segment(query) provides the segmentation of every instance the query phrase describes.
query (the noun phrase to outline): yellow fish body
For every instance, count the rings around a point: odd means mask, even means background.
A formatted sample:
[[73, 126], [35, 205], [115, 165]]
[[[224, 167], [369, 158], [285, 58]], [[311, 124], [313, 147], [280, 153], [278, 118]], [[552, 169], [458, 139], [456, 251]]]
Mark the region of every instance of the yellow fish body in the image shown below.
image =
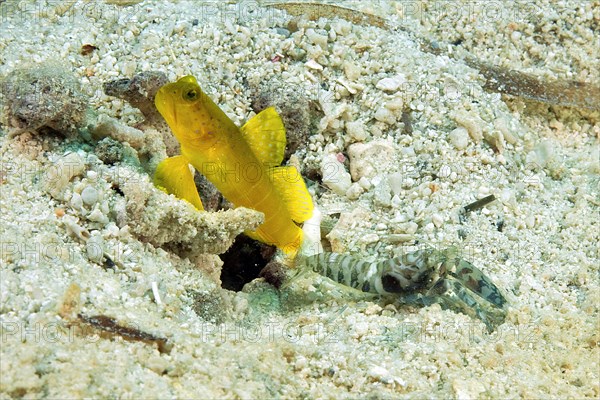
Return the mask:
[[240, 128], [202, 91], [194, 77], [187, 76], [161, 87], [155, 98], [156, 107], [169, 125], [181, 145], [181, 155], [166, 159], [158, 165], [154, 179], [155, 184], [178, 197], [186, 200], [199, 209], [203, 209], [188, 163], [192, 165], [218, 188], [224, 197], [236, 206], [244, 206], [264, 213], [265, 220], [255, 231], [246, 232], [249, 236], [265, 243], [275, 245], [291, 257], [295, 256], [303, 241], [303, 232], [297, 224], [305, 221], [311, 217], [313, 210], [312, 200], [298, 171], [293, 166], [279, 167], [283, 159], [286, 142], [285, 129], [281, 120], [274, 108], [265, 109]]

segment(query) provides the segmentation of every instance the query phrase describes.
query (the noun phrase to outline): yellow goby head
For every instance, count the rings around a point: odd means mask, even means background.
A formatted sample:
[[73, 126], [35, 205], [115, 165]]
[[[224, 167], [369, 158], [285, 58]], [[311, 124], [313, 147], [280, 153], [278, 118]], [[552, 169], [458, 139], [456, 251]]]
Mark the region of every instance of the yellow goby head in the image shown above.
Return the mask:
[[312, 200], [298, 171], [292, 166], [281, 167], [286, 143], [285, 130], [281, 119], [273, 107], [268, 108], [259, 113], [240, 128], [203, 92], [194, 77], [187, 76], [160, 88], [155, 99], [156, 107], [169, 125], [181, 145], [181, 155], [169, 158], [158, 164], [154, 179], [156, 185], [202, 209], [202, 205], [194, 183], [188, 164], [192, 165], [218, 188], [224, 197], [236, 206], [244, 206], [264, 213], [266, 219], [254, 232], [245, 232], [250, 236], [265, 243], [275, 245], [291, 257], [295, 256], [302, 242], [302, 231], [297, 224], [305, 221], [311, 217], [313, 210]]

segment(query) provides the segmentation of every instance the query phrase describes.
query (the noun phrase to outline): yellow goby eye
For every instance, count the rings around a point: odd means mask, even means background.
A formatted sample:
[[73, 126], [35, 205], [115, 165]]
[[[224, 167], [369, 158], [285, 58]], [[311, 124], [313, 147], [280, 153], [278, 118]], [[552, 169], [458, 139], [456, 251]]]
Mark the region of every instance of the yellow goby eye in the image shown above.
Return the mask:
[[183, 96], [184, 100], [191, 101], [193, 101], [197, 99], [198, 97], [198, 91], [194, 89], [191, 89], [185, 92], [184, 92]]

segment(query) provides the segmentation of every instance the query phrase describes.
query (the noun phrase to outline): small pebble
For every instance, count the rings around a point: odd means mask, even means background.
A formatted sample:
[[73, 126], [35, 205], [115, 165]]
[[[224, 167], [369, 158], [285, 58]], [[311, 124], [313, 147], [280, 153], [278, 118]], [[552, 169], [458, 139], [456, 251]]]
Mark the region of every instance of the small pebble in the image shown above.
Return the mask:
[[340, 78], [339, 77], [336, 81], [342, 85], [339, 87], [343, 92], [344, 88], [346, 92], [347, 90], [347, 94], [351, 94], [353, 95], [357, 93], [357, 91], [355, 87], [349, 83]]
[[367, 244], [374, 243], [378, 242], [380, 238], [378, 237], [380, 236], [374, 233], [369, 233], [365, 235], [361, 238], [361, 240], [362, 242]]
[[313, 29], [310, 28], [306, 30], [306, 35], [309, 40], [314, 44], [319, 46], [324, 49], [327, 48], [328, 38], [326, 35], [318, 33]]
[[366, 127], [363, 122], [357, 121], [346, 122], [346, 131], [349, 136], [356, 141], [364, 141], [367, 137], [367, 132]]
[[279, 27], [276, 27], [275, 29], [278, 34], [287, 38], [288, 37], [290, 36], [290, 31], [287, 29]]
[[421, 192], [421, 196], [426, 198], [427, 197], [431, 196], [432, 192], [431, 188], [427, 187], [423, 187], [425, 188], [422, 188], [420, 192]]
[[350, 174], [345, 169], [344, 165], [339, 161], [335, 155], [330, 154], [325, 156], [322, 161], [321, 170], [323, 178], [322, 179], [323, 184], [339, 195], [345, 195], [348, 190], [349, 190], [352, 183]]
[[402, 202], [401, 198], [397, 195], [396, 194], [392, 197], [391, 202], [391, 206], [396, 209], [400, 208], [402, 206]]
[[392, 243], [392, 244], [401, 243], [412, 241], [414, 239], [414, 235], [410, 234], [391, 234], [386, 237], [387, 242]]
[[456, 122], [458, 124], [466, 129], [469, 135], [476, 143], [480, 142], [483, 138], [483, 128], [484, 122], [478, 116], [463, 110], [454, 113], [452, 117]]
[[78, 222], [77, 218], [69, 215], [65, 215], [62, 220], [68, 232], [72, 234], [81, 240], [85, 242], [89, 239], [90, 235], [89, 231], [85, 228], [80, 226]]
[[301, 356], [303, 355], [298, 355], [296, 358], [295, 364], [294, 367], [299, 370], [307, 366], [308, 362], [306, 358], [307, 357]]
[[146, 361], [147, 367], [154, 372], [160, 376], [166, 371], [169, 365], [166, 359], [156, 354], [152, 354]]
[[500, 192], [500, 193], [498, 197], [501, 202], [505, 204], [510, 202], [512, 196], [512, 192], [510, 189], [506, 188]]
[[289, 54], [290, 54], [292, 58], [296, 61], [300, 61], [303, 60], [306, 55], [306, 51], [300, 48], [295, 48], [291, 50], [290, 50]]
[[107, 224], [109, 221], [108, 217], [101, 212], [98, 208], [95, 208], [91, 213], [87, 215], [87, 219], [94, 222], [98, 222], [102, 224]]
[[83, 203], [82, 198], [80, 194], [75, 192], [74, 194], [73, 192], [70, 202], [71, 206], [76, 210], [81, 210], [83, 206]]
[[368, 307], [364, 310], [364, 314], [367, 315], [375, 315], [379, 314], [382, 310], [382, 307], [376, 304], [372, 303], [367, 306]]
[[432, 217], [432, 221], [434, 225], [438, 228], [440, 228], [443, 224], [444, 221], [442, 216], [439, 214], [433, 214]]
[[368, 371], [368, 375], [374, 379], [375, 379], [383, 383], [391, 383], [393, 380], [389, 373], [385, 368], [378, 366], [372, 366]]
[[385, 105], [386, 108], [393, 112], [402, 110], [404, 105], [403, 99], [401, 97], [397, 97], [387, 102]]
[[412, 222], [408, 222], [406, 225], [405, 233], [410, 234], [415, 234], [418, 228], [418, 224], [414, 222], [410, 221]]
[[394, 195], [399, 195], [402, 191], [402, 186], [403, 174], [400, 172], [393, 172], [395, 173], [391, 173], [388, 177], [388, 180], [392, 191]]
[[556, 148], [556, 144], [549, 140], [544, 140], [538, 144], [534, 150], [537, 156], [538, 163], [542, 166], [546, 166], [553, 156]]
[[108, 224], [105, 229], [105, 235], [108, 237], [117, 237], [119, 233], [119, 227], [114, 223], [112, 222]]
[[99, 195], [97, 189], [96, 189], [92, 186], [88, 186], [82, 191], [81, 196], [82, 202], [89, 206], [91, 206], [95, 204], [98, 200]]
[[189, 42], [187, 46], [190, 51], [196, 51], [200, 49], [201, 47], [201, 43], [199, 40], [195, 40], [190, 42]]
[[449, 139], [450, 143], [458, 150], [464, 150], [468, 145], [469, 141], [469, 137], [468, 132], [464, 127], [458, 127], [449, 133]]
[[321, 71], [323, 70], [323, 66], [319, 64], [319, 63], [312, 59], [305, 63], [305, 66], [311, 69]]
[[389, 184], [387, 180], [383, 180], [378, 184], [376, 185], [373, 191], [375, 204], [388, 207], [391, 206], [391, 197], [392, 199], [391, 190]]
[[389, 125], [392, 125], [396, 123], [396, 116], [388, 109], [384, 107], [381, 107], [376, 111], [374, 115], [375, 119], [381, 122], [383, 122]]
[[525, 223], [527, 227], [527, 228], [532, 229], [535, 225], [535, 217], [533, 214], [529, 214], [526, 216]]
[[505, 142], [503, 134], [499, 130], [495, 130], [490, 133], [484, 133], [484, 138], [486, 142], [490, 145], [495, 152], [500, 153], [504, 151], [505, 146]]
[[356, 81], [361, 75], [362, 70], [356, 64], [346, 61], [343, 64], [343, 66], [344, 72], [347, 78], [351, 81]]
[[366, 177], [365, 178], [364, 176], [359, 179], [358, 183], [362, 188], [366, 190], [370, 189], [371, 185], [371, 184], [370, 180]]
[[103, 237], [97, 234], [91, 236], [86, 243], [86, 252], [89, 260], [96, 263], [100, 264], [103, 260], [104, 256], [104, 242]]
[[361, 337], [367, 334], [369, 330], [369, 325], [365, 322], [357, 322], [354, 326], [355, 332], [355, 336], [357, 337]]
[[355, 182], [350, 187], [346, 192], [346, 197], [351, 200], [355, 200], [359, 198], [361, 194], [365, 192], [365, 190], [359, 183]]
[[376, 85], [377, 89], [388, 92], [394, 92], [398, 90], [402, 84], [406, 82], [405, 75], [400, 74], [393, 77], [381, 79]]

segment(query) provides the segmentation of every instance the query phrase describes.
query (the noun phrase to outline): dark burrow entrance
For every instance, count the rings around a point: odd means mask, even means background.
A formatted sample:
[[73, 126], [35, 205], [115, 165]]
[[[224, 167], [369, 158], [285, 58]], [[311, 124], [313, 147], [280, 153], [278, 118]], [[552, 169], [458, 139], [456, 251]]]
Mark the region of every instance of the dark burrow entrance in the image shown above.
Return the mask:
[[221, 277], [222, 287], [229, 290], [240, 291], [244, 285], [258, 277], [260, 272], [271, 259], [275, 251], [275, 247], [266, 245], [256, 241], [244, 235], [239, 235], [236, 239], [231, 247], [224, 253], [220, 257], [224, 264], [222, 268]]

